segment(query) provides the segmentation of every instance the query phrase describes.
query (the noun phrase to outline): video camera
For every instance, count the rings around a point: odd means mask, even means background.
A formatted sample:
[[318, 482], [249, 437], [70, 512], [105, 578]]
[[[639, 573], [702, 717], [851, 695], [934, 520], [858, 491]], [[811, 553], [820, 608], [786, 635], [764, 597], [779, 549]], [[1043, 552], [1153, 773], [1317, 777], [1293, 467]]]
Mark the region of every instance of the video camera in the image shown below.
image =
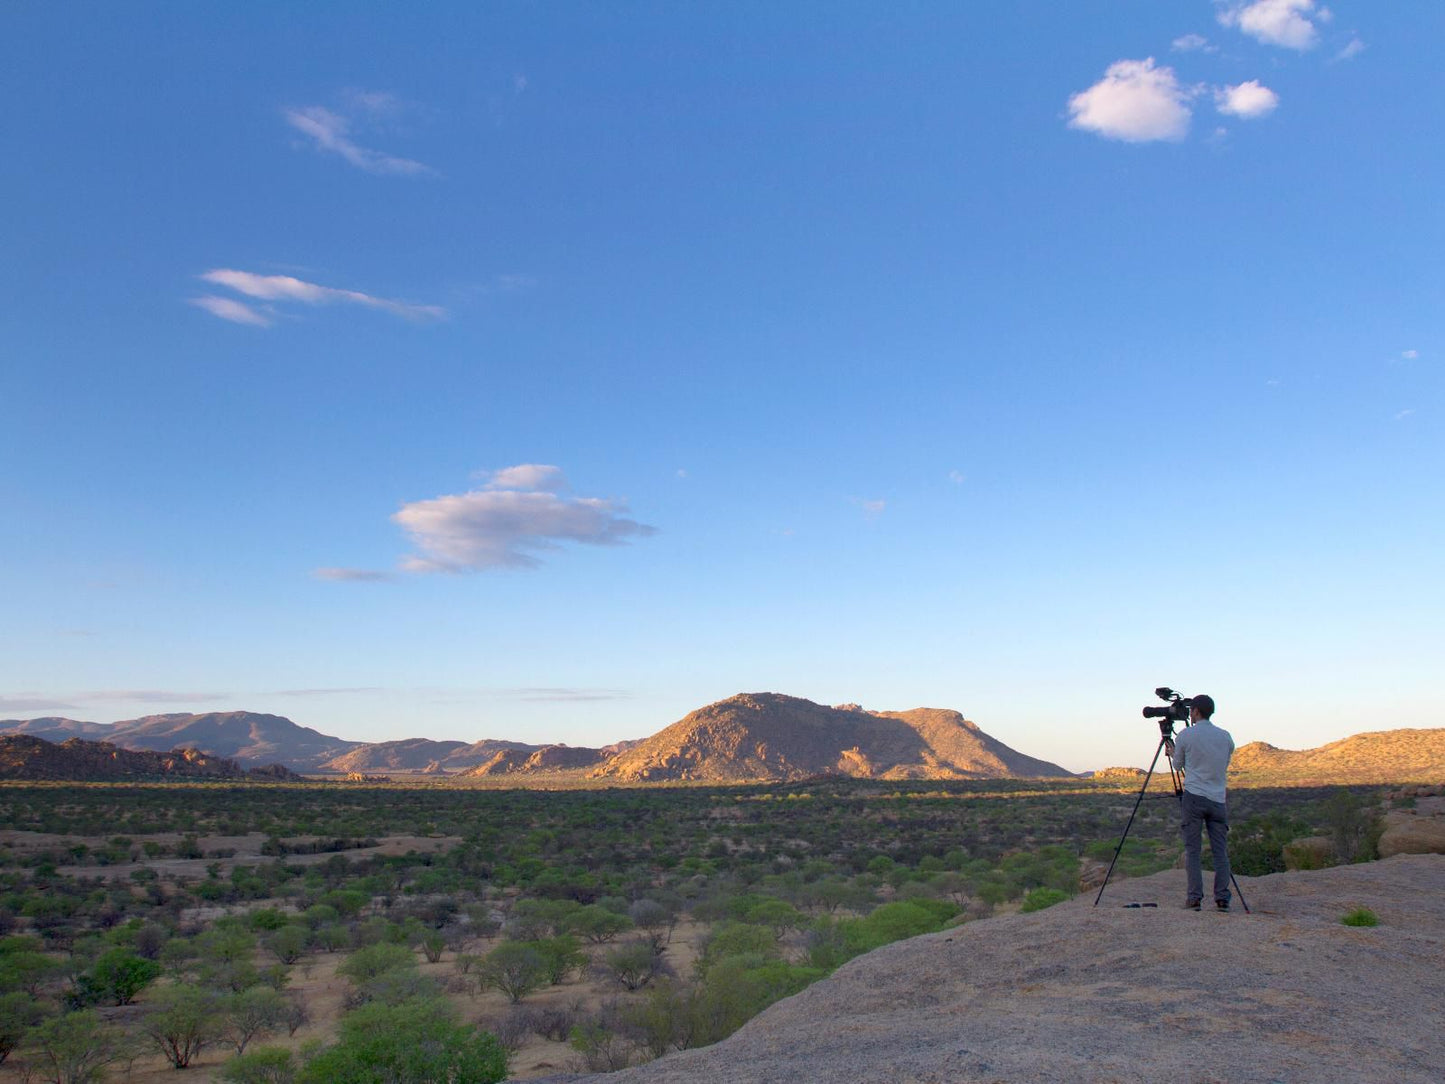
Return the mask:
[[1182, 723], [1187, 727], [1190, 722], [1190, 710], [1193, 705], [1193, 699], [1184, 697], [1168, 687], [1159, 687], [1154, 690], [1157, 697], [1168, 702], [1167, 706], [1145, 706], [1142, 712], [1144, 718], [1158, 719], [1162, 737], [1167, 739], [1172, 737], [1175, 723]]

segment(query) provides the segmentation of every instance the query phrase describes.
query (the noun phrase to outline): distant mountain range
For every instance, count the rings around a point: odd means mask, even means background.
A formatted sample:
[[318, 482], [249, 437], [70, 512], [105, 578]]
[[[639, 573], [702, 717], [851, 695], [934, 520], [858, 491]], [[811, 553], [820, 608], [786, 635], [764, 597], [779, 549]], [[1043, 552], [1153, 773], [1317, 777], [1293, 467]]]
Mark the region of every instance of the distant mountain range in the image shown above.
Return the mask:
[[193, 748], [213, 755], [234, 759], [246, 768], [279, 763], [298, 771], [313, 771], [322, 764], [363, 744], [329, 736], [280, 716], [239, 711], [211, 713], [154, 715], [109, 724], [54, 718], [0, 721], [0, 733], [27, 734], [57, 743], [73, 737], [107, 742], [123, 749], [166, 752], [180, 748]]
[[926, 708], [903, 712], [871, 712], [854, 705], [829, 707], [779, 693], [741, 694], [697, 710], [649, 738], [594, 748], [488, 740], [471, 743], [416, 738], [378, 743], [349, 742], [298, 725], [283, 717], [245, 712], [158, 715], [108, 724], [57, 718], [0, 721], [0, 732], [60, 741], [72, 738], [103, 740], [123, 749], [165, 751], [189, 746], [251, 767], [280, 762], [295, 771], [317, 773], [421, 772], [479, 777], [520, 776], [591, 778], [628, 782], [659, 781], [784, 781], [826, 775], [894, 779], [950, 779], [1071, 776], [1063, 767], [1017, 753], [953, 711]]
[[247, 780], [276, 781], [301, 778], [280, 765], [247, 769], [231, 759], [207, 754], [194, 749], [183, 749], [165, 753], [122, 749], [112, 744], [73, 737], [57, 743], [29, 734], [0, 734], [0, 779], [27, 780], [77, 780], [90, 782], [168, 780]]
[[[376, 743], [346, 741], [297, 724], [281, 716], [241, 712], [157, 715], [108, 724], [53, 718], [0, 721], [0, 734], [26, 735], [60, 743], [72, 738], [107, 742], [118, 749], [167, 753], [185, 747], [236, 762], [237, 770], [279, 764], [304, 773], [377, 775], [392, 772], [544, 781], [597, 780], [625, 783], [661, 781], [782, 781], [827, 776], [891, 779], [975, 779], [1068, 777], [1072, 774], [1055, 764], [1019, 753], [952, 710], [868, 711], [855, 705], [827, 706], [775, 693], [740, 694], [696, 710], [650, 737], [594, 748], [488, 739], [471, 743], [413, 738]], [[1257, 742], [1240, 747], [1231, 766], [1231, 782], [1261, 784], [1445, 781], [1445, 728], [1364, 733], [1312, 750], [1293, 752]]]

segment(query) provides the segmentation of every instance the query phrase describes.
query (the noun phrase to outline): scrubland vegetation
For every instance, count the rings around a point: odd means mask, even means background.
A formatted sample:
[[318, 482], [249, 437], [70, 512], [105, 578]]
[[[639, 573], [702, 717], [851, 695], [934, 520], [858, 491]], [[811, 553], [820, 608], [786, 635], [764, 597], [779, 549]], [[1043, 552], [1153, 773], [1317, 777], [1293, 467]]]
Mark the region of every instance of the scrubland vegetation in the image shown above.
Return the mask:
[[[449, 789], [435, 786], [10, 784], [0, 794], [0, 1078], [79, 1083], [111, 1078], [160, 1079], [173, 1067], [235, 1082], [492, 1080], [572, 1066], [605, 1071], [725, 1037], [756, 1013], [875, 946], [1005, 909], [1037, 910], [1070, 898], [1110, 860], [1135, 792], [1101, 783], [894, 783], [830, 781], [795, 785], [558, 791]], [[1286, 847], [1299, 837], [1332, 837], [1337, 856], [1371, 858], [1378, 790], [1253, 789], [1232, 792], [1232, 858], [1242, 876], [1284, 869]], [[1166, 788], [1146, 799], [1114, 876], [1144, 875], [1173, 865], [1179, 853], [1174, 798]]]

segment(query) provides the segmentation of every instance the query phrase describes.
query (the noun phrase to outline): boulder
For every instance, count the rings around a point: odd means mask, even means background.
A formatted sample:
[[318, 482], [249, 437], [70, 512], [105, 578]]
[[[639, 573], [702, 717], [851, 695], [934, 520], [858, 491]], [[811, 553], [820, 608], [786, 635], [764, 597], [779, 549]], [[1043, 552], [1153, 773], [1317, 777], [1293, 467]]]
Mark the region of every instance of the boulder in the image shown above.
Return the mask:
[[1102, 887], [1109, 868], [1109, 863], [1091, 859], [1085, 859], [1081, 862], [1079, 875], [1078, 888], [1082, 894]]
[[1427, 816], [1396, 810], [1386, 815], [1385, 828], [1379, 840], [1378, 849], [1381, 859], [1400, 854], [1445, 854], [1445, 818]]

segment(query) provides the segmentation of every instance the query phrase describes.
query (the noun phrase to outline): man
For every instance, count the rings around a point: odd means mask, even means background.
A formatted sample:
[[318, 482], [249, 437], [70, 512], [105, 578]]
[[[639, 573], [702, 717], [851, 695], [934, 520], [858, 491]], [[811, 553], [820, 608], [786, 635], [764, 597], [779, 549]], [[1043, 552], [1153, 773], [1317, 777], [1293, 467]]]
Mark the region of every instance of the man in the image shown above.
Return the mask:
[[1211, 723], [1215, 705], [1210, 695], [1193, 696], [1190, 712], [1191, 725], [1165, 744], [1174, 768], [1184, 774], [1182, 802], [1182, 822], [1187, 878], [1186, 908], [1199, 911], [1203, 894], [1201, 866], [1201, 830], [1207, 828], [1214, 865], [1213, 893], [1217, 910], [1229, 912], [1231, 899], [1231, 878], [1227, 849], [1226, 772], [1235, 747], [1230, 734]]

